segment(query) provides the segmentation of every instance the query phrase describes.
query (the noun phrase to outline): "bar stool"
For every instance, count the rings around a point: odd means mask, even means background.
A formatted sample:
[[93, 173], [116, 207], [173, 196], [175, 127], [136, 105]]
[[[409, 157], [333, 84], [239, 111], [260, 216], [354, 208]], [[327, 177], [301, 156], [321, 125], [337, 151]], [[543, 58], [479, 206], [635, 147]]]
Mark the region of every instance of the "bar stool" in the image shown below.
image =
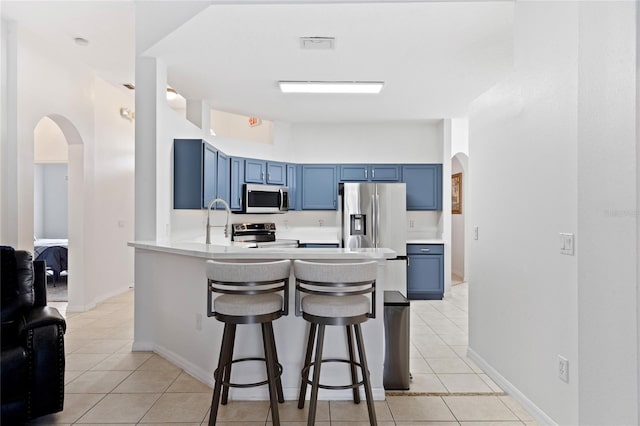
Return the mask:
[[[209, 421], [210, 426], [215, 425], [217, 416], [219, 403], [227, 404], [229, 387], [244, 388], [268, 384], [269, 389], [270, 403], [274, 425], [279, 425], [278, 402], [284, 402], [281, 380], [282, 366], [278, 361], [273, 330], [272, 321], [284, 315], [288, 315], [288, 283], [291, 262], [287, 260], [245, 263], [235, 262], [221, 262], [209, 260], [207, 264], [208, 289], [207, 293], [208, 317], [213, 316], [225, 324], [217, 369], [213, 372], [215, 382]], [[265, 358], [258, 357], [233, 359], [233, 351], [237, 324], [261, 324]], [[232, 364], [246, 361], [265, 361], [268, 379], [257, 383], [239, 384], [230, 382]], [[213, 292], [222, 294], [213, 299]]]
[[[318, 392], [319, 388], [328, 389], [353, 389], [353, 400], [357, 405], [360, 401], [358, 390], [359, 386], [364, 386], [370, 424], [377, 425], [370, 380], [361, 328], [361, 324], [371, 318], [375, 318], [375, 283], [377, 272], [377, 261], [353, 263], [325, 263], [294, 260], [294, 274], [296, 278], [296, 314], [311, 323], [305, 358], [298, 404], [298, 408], [303, 409], [308, 385], [312, 386], [308, 418], [308, 425], [312, 426], [315, 421]], [[349, 356], [349, 359], [322, 359], [325, 329], [327, 325], [345, 326]], [[323, 362], [339, 362], [349, 364], [351, 372], [351, 385], [333, 386], [320, 384], [320, 371]], [[352, 328], [356, 339], [359, 362], [355, 361]], [[317, 338], [315, 345], [315, 361], [311, 362], [316, 334]], [[357, 367], [361, 370], [362, 380], [358, 382]], [[313, 378], [309, 381], [309, 372], [313, 365]], [[371, 300], [365, 295], [371, 293]], [[301, 293], [307, 294], [301, 298]]]

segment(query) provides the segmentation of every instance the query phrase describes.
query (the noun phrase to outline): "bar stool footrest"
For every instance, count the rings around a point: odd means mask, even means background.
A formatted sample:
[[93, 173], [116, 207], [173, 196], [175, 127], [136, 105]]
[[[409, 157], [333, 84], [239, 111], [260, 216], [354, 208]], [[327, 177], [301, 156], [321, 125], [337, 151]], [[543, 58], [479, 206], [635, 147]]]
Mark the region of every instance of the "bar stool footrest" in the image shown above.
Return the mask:
[[[268, 384], [268, 378], [265, 380], [260, 382], [241, 384], [228, 382], [221, 380], [222, 386], [237, 388], [247, 388], [265, 385]], [[249, 358], [242, 358], [233, 360], [229, 363], [224, 366], [225, 367], [231, 364], [242, 362], [259, 361], [266, 362], [266, 358], [251, 357]], [[281, 377], [283, 371], [283, 367], [281, 363], [277, 363], [277, 374], [272, 379], [274, 380]], [[214, 378], [218, 377], [218, 368], [214, 372]]]
[[[324, 389], [336, 390], [353, 389], [364, 385], [364, 381], [362, 380], [354, 384], [344, 385], [324, 385], [319, 383], [317, 387]], [[323, 359], [321, 362], [322, 364], [332, 362], [336, 362], [348, 364], [352, 364], [358, 367], [362, 372], [362, 365], [358, 362], [352, 362], [347, 359]], [[310, 368], [316, 364], [314, 361], [309, 364], [302, 369], [302, 381], [309, 385], [313, 384], [312, 380], [308, 379], [305, 379], [305, 375], [310, 369]]]

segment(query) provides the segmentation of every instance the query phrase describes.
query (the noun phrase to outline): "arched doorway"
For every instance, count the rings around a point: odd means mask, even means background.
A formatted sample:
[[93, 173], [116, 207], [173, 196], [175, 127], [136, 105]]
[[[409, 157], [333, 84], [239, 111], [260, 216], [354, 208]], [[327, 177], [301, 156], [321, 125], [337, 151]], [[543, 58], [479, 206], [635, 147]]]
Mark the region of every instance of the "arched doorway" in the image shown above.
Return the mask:
[[[83, 141], [77, 129], [66, 117], [56, 114], [50, 114], [40, 119], [34, 129], [34, 146], [43, 126], [54, 132], [58, 130], [62, 134], [66, 147], [67, 205], [67, 225], [66, 229], [68, 244], [67, 272], [68, 296], [68, 311], [83, 311], [85, 306], [84, 299], [84, 241], [83, 235], [84, 219], [84, 146]], [[34, 231], [38, 228], [34, 224]]]
[[59, 126], [48, 117], [44, 117], [37, 124], [34, 131], [34, 198], [33, 202], [34, 230], [34, 258], [45, 261], [47, 265], [47, 302], [68, 302], [67, 282], [68, 268], [68, 152], [66, 139]]
[[[468, 169], [468, 156], [463, 153], [456, 153], [452, 158], [451, 164], [452, 186], [454, 181], [459, 181], [460, 185], [459, 192], [459, 209], [455, 210], [452, 209], [451, 232], [451, 250], [452, 260], [451, 264], [452, 274], [452, 285], [466, 281], [465, 277], [467, 268], [466, 243], [466, 211], [468, 206], [466, 202]], [[453, 186], [451, 191], [454, 192]]]

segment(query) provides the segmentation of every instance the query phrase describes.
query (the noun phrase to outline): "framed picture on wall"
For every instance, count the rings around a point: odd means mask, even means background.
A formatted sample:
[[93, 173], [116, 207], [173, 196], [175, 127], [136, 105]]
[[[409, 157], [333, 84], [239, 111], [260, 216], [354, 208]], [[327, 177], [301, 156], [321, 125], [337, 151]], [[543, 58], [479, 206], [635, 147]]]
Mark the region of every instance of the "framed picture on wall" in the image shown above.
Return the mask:
[[452, 194], [452, 214], [462, 214], [462, 173], [457, 173], [452, 175], [451, 196]]

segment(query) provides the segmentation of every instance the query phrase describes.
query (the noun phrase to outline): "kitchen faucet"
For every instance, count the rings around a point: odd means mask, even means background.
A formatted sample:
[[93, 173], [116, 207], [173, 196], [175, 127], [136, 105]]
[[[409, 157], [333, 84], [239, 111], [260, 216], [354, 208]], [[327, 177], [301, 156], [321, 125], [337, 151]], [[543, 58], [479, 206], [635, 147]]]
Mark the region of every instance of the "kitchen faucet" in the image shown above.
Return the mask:
[[220, 198], [216, 198], [210, 202], [207, 208], [206, 236], [206, 244], [211, 244], [210, 231], [211, 226], [210, 223], [210, 213], [212, 206], [219, 202], [222, 203], [225, 208], [226, 212], [226, 222], [224, 228], [224, 237], [228, 239], [228, 235], [229, 217], [231, 212], [230, 208], [228, 204], [225, 200]]

